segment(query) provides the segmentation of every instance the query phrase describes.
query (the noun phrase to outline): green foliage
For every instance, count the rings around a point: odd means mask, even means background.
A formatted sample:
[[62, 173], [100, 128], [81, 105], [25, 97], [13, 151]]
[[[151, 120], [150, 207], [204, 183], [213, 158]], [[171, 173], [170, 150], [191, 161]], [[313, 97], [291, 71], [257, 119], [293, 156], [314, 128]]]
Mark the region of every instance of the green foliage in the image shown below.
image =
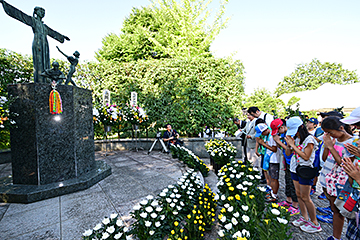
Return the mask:
[[276, 110], [277, 110], [277, 115], [279, 116], [284, 114], [283, 110], [285, 106], [284, 102], [280, 99], [275, 96], [269, 91], [264, 88], [257, 88], [246, 100], [245, 107], [257, 106], [260, 110], [264, 112], [271, 113]]
[[1, 78], [0, 85], [0, 96], [7, 96], [7, 85], [10, 84], [30, 82], [32, 78], [33, 74], [33, 67], [32, 58], [26, 55], [22, 55], [20, 54], [6, 49], [0, 48], [0, 74]]
[[241, 62], [228, 59], [200, 58], [189, 59], [185, 58], [178, 59], [142, 60], [125, 63], [110, 61], [104, 61], [94, 68], [88, 82], [97, 98], [101, 98], [103, 89], [109, 89], [112, 93], [112, 100], [117, 104], [128, 102], [132, 91], [136, 91], [138, 95], [138, 102], [144, 106], [151, 122], [158, 122], [157, 127], [161, 127], [166, 123], [170, 123], [183, 134], [194, 136], [203, 130], [204, 126], [209, 126], [213, 128], [225, 128], [229, 125], [228, 121], [235, 113], [241, 111], [242, 95], [244, 91], [243, 86], [243, 66]]
[[213, 23], [209, 24], [210, 11], [206, 8], [213, 0], [183, 0], [179, 1], [171, 0], [153, 0], [150, 7], [133, 8], [130, 16], [125, 19], [121, 30], [122, 34], [118, 35], [111, 33], [103, 39], [103, 46], [96, 55], [97, 60], [135, 61], [139, 60], [184, 57], [194, 57], [198, 56], [207, 57], [211, 56], [209, 49], [212, 42], [219, 33], [221, 29], [225, 28], [228, 19], [223, 20], [226, 5], [229, 0], [225, 0], [221, 3], [219, 12], [215, 16]]
[[289, 76], [285, 76], [283, 81], [279, 83], [275, 93], [278, 96], [287, 93], [297, 92], [309, 90], [314, 90], [326, 83], [339, 84], [348, 84], [355, 83], [359, 81], [358, 77], [355, 71], [351, 71], [343, 68], [341, 64], [325, 62], [323, 63], [316, 59], [314, 59], [309, 63], [303, 64], [299, 64], [293, 73], [292, 72]]

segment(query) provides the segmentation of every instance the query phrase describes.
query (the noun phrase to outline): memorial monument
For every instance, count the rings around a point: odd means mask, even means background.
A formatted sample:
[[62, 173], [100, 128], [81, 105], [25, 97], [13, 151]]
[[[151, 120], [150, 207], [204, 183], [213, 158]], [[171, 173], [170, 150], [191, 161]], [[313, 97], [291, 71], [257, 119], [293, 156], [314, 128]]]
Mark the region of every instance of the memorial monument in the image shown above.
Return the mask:
[[[111, 169], [104, 161], [95, 161], [92, 107], [92, 91], [69, 85], [60, 85], [66, 77], [58, 68], [58, 64], [53, 61], [53, 68], [50, 68], [49, 48], [47, 40], [48, 35], [62, 43], [69, 38], [53, 30], [42, 22], [45, 12], [43, 8], [35, 7], [33, 16], [28, 15], [2, 0], [1, 1], [6, 14], [32, 27], [34, 33], [33, 50], [34, 72], [34, 82], [26, 84], [15, 84], [7, 86], [9, 97], [14, 99], [9, 111], [15, 114], [16, 128], [11, 129], [11, 146], [12, 176], [0, 180], [0, 202], [9, 202], [28, 203], [85, 189], [111, 174]], [[73, 82], [71, 78], [76, 65], [74, 61], [72, 72], [69, 72], [67, 80]], [[52, 111], [55, 105], [61, 111]]]

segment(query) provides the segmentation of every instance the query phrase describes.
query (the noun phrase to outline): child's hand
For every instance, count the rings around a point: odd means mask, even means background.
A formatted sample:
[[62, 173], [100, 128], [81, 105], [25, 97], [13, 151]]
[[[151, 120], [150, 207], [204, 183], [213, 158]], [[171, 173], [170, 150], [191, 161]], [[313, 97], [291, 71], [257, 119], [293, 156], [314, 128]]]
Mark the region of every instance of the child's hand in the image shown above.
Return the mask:
[[348, 144], [344, 144], [345, 148], [352, 154], [358, 157], [360, 157], [360, 151], [359, 147], [355, 146], [351, 144], [347, 143]]
[[329, 149], [334, 147], [335, 139], [332, 140], [329, 134], [328, 133], [324, 133], [323, 142], [324, 142], [324, 146]]
[[295, 142], [294, 138], [291, 137], [291, 136], [287, 136], [286, 135], [285, 140], [289, 146], [290, 146], [294, 148], [295, 146]]
[[342, 160], [342, 166], [346, 173], [357, 182], [360, 181], [360, 169], [358, 165], [358, 163], [356, 160], [355, 166], [353, 163], [351, 159], [346, 157]]

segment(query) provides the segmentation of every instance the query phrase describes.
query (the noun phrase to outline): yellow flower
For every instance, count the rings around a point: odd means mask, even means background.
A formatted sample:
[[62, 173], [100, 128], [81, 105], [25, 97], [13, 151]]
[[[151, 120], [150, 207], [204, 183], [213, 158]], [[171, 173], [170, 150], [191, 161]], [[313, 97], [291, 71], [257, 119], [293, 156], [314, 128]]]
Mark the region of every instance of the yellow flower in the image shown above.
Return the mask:
[[272, 203], [272, 207], [274, 208], [278, 208], [280, 206], [278, 204], [274, 203]]
[[252, 168], [248, 168], [248, 169], [250, 172], [254, 170]]
[[175, 226], [178, 226], [179, 224], [176, 220], [174, 223]]
[[226, 211], [225, 207], [224, 209], [223, 207], [220, 212], [225, 213]]
[[231, 186], [231, 185], [230, 181], [228, 184], [227, 182], [227, 186]]
[[242, 195], [246, 196], [247, 194], [248, 193], [244, 191], [243, 190]]
[[240, 200], [240, 196], [237, 194], [236, 193], [235, 198], [238, 200]]
[[281, 209], [287, 209], [285, 207], [281, 206]]
[[234, 197], [233, 196], [229, 196], [228, 199], [230, 201], [234, 199]]
[[173, 230], [172, 229], [171, 234], [175, 234], [175, 231]]
[[187, 214], [188, 219], [192, 218], [191, 217], [190, 213], [188, 216]]
[[197, 224], [197, 220], [194, 220], [194, 224]]
[[200, 232], [202, 229], [202, 227], [200, 225], [199, 228]]
[[196, 210], [192, 210], [192, 213], [195, 214], [196, 214]]
[[220, 220], [222, 219], [223, 215], [221, 214], [219, 214], [218, 217]]
[[180, 229], [180, 232], [183, 233], [184, 231], [184, 229]]
[[242, 161], [238, 161], [238, 163], [242, 164], [243, 162]]
[[185, 240], [189, 238], [187, 237], [186, 235], [184, 238]]
[[196, 219], [199, 219], [199, 216], [196, 216]]
[[226, 178], [225, 181], [225, 182], [229, 182], [230, 180], [230, 178]]
[[246, 166], [245, 165], [241, 165], [241, 168], [245, 168]]
[[231, 191], [234, 191], [234, 187], [229, 187], [230, 192]]
[[251, 199], [255, 198], [255, 196], [253, 195], [249, 195], [250, 200]]
[[229, 170], [226, 168], [223, 169], [225, 173], [227, 171]]
[[199, 201], [199, 204], [202, 205], [204, 203], [201, 201]]
[[265, 223], [268, 224], [270, 220], [271, 219], [264, 219]]

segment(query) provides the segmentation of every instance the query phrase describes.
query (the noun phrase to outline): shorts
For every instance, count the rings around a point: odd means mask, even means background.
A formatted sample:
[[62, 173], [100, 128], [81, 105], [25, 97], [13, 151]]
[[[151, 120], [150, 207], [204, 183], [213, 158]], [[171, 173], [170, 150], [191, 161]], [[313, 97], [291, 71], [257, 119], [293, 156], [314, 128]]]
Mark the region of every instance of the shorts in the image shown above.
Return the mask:
[[305, 179], [300, 177], [295, 173], [291, 172], [291, 177], [294, 181], [298, 181], [300, 183], [298, 184], [304, 185], [308, 185], [312, 186], [313, 184], [313, 180], [315, 179]]
[[270, 163], [269, 166], [269, 174], [271, 178], [276, 180], [279, 179], [279, 174], [280, 164], [278, 163]]

